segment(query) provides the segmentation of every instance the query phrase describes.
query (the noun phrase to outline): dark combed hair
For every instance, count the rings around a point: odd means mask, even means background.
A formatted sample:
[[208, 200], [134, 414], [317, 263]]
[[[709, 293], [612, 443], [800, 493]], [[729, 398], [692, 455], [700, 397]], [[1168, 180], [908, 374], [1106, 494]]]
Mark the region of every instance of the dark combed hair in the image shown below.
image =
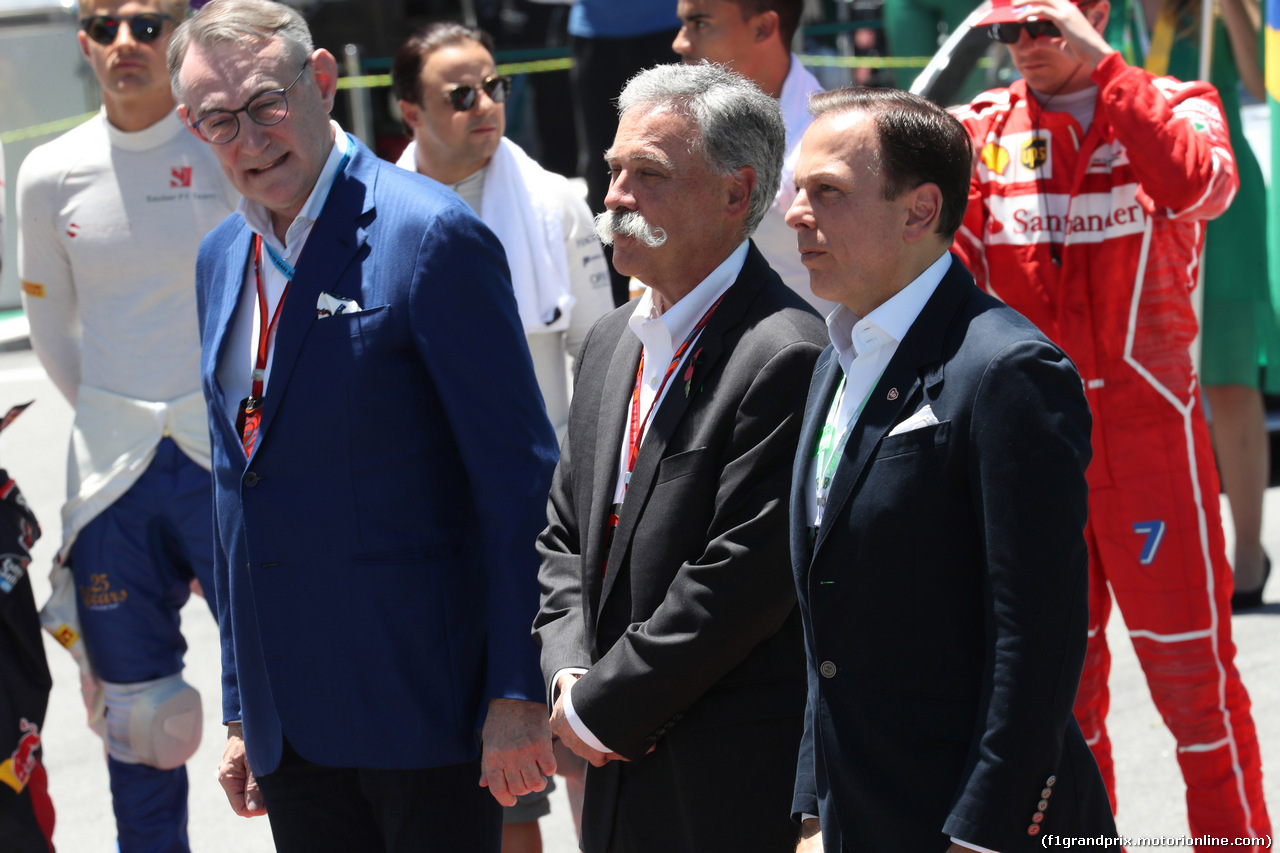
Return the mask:
[[479, 43], [492, 54], [495, 49], [493, 40], [489, 34], [479, 29], [452, 22], [437, 22], [415, 31], [399, 48], [394, 57], [392, 67], [392, 87], [395, 98], [417, 104], [422, 104], [421, 73], [426, 56], [440, 48], [470, 42]]
[[973, 161], [972, 143], [962, 124], [952, 115], [931, 101], [902, 90], [883, 88], [847, 88], [814, 94], [809, 100], [809, 110], [815, 119], [823, 115], [856, 112], [868, 113], [875, 122], [881, 169], [885, 184], [885, 200], [892, 200], [902, 193], [926, 183], [937, 184], [943, 197], [937, 232], [949, 240], [960, 227], [967, 205]]
[[775, 11], [779, 18], [779, 30], [783, 45], [789, 48], [799, 27], [804, 5], [804, 0], [729, 0], [741, 9], [744, 17], [758, 15], [768, 11]]

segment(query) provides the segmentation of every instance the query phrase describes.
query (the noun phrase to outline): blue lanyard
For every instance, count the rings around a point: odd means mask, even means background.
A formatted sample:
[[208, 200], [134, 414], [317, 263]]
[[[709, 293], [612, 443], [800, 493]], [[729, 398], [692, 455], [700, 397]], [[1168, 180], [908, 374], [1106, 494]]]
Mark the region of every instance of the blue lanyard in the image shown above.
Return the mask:
[[[263, 244], [273, 265], [288, 281], [292, 281], [296, 273], [295, 267], [291, 265], [268, 243], [264, 239]], [[354, 146], [348, 138], [347, 145], [332, 179], [326, 197], [350, 160]]]

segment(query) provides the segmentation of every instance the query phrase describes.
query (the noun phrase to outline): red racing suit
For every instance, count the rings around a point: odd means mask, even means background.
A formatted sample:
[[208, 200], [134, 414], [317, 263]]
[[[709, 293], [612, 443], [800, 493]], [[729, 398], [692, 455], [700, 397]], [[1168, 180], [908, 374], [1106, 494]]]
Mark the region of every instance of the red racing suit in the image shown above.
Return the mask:
[[1258, 744], [1248, 696], [1234, 664], [1230, 603], [1232, 575], [1225, 553], [1218, 499], [1219, 485], [1190, 349], [1198, 327], [1190, 296], [1197, 279], [1206, 222], [1227, 209], [1238, 187], [1235, 162], [1217, 91], [1210, 84], [1154, 77], [1112, 53], [1091, 75], [1098, 88], [1094, 117], [1087, 133], [1069, 113], [1044, 110], [1020, 80], [1007, 89], [989, 91], [956, 112], [974, 140], [976, 163], [966, 215], [954, 246], [981, 286], [1028, 317], [1071, 356], [1084, 380], [1094, 420], [1089, 484], [1090, 624], [1088, 652], [1074, 711], [1114, 797], [1114, 771], [1105, 723], [1110, 659], [1104, 631], [1114, 593], [1157, 707], [1178, 742], [1178, 758], [1186, 783], [1191, 835], [1258, 836], [1271, 832], [1263, 796]]

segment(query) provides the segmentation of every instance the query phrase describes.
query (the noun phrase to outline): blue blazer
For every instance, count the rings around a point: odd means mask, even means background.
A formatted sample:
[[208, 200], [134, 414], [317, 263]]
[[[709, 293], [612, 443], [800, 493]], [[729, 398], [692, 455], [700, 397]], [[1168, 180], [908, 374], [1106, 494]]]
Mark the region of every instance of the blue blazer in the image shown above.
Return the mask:
[[[805, 508], [813, 453], [842, 372], [832, 347], [819, 358], [809, 394], [792, 483], [792, 555], [805, 636], [809, 691], [792, 812], [819, 814], [827, 852], [878, 853], [945, 851], [951, 837], [1004, 853], [1041, 849], [1043, 834], [1116, 836], [1109, 802], [1097, 767], [1071, 712], [1085, 653], [1088, 609], [1085, 526], [1091, 419], [1080, 378], [1068, 358], [1021, 315], [976, 288], [969, 273], [954, 256], [950, 268], [902, 341], [861, 411], [836, 469], [817, 541], [810, 541]], [[889, 434], [928, 404], [937, 424]]]
[[[488, 699], [506, 697], [543, 701], [543, 688], [530, 626], [538, 606], [536, 538], [545, 521], [545, 502], [558, 450], [534, 377], [501, 246], [458, 197], [440, 184], [383, 162], [352, 138], [353, 156], [337, 177], [301, 255], [278, 324], [258, 443], [247, 461], [217, 376], [226, 357], [249, 363], [249, 354], [226, 352], [251, 257], [253, 235], [242, 217], [234, 214], [208, 235], [199, 251], [197, 278], [203, 385], [209, 405], [214, 477], [215, 587], [223, 657], [224, 721], [242, 720], [250, 766], [260, 776], [278, 765], [284, 733], [303, 758], [333, 766], [399, 768], [442, 766], [473, 759]], [[359, 302], [360, 312], [317, 318], [316, 304], [322, 292]]]

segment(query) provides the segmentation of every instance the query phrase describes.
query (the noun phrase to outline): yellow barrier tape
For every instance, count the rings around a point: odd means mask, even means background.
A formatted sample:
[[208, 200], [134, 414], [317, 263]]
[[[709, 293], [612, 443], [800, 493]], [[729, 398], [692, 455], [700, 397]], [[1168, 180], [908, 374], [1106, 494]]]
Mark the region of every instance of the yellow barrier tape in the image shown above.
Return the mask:
[[572, 69], [574, 60], [570, 57], [562, 58], [500, 64], [496, 66], [497, 73], [503, 75], [514, 75], [536, 73]]
[[[497, 73], [503, 75], [518, 75], [570, 69], [574, 65], [571, 57], [564, 58], [500, 64], [496, 66]], [[377, 74], [360, 76], [340, 77], [336, 85], [340, 89], [377, 88], [390, 86], [392, 82], [391, 74]]]
[[23, 140], [59, 133], [74, 127], [97, 115], [98, 110], [79, 115], [11, 131], [0, 133], [0, 144], [9, 144]]
[[[851, 57], [820, 55], [801, 55], [799, 59], [803, 65], [814, 67], [857, 68], [879, 69], [884, 68], [923, 68], [932, 57]], [[29, 127], [0, 133], [0, 144], [8, 144], [22, 140], [60, 133], [86, 121], [98, 112], [94, 111], [80, 115]], [[570, 69], [574, 65], [571, 57], [501, 64], [496, 69], [499, 74], [508, 75], [529, 74]], [[389, 87], [392, 81], [390, 73], [338, 78], [337, 89], [377, 88]], [[984, 58], [978, 62], [978, 67], [990, 67], [990, 60]]]
[[346, 77], [340, 77], [337, 82], [337, 89], [379, 88], [391, 86], [392, 78], [390, 74], [380, 74]]
[[[820, 55], [800, 55], [799, 60], [806, 66], [849, 68], [923, 68], [932, 57], [851, 57]], [[496, 66], [497, 73], [505, 75], [529, 74], [570, 69], [573, 65], [573, 59], [565, 58], [501, 64]], [[388, 74], [381, 74], [339, 78], [338, 89], [373, 88], [390, 86], [392, 77]]]
[[[924, 68], [933, 57], [852, 57], [821, 55], [800, 55], [798, 58], [803, 65], [813, 67], [864, 68]], [[977, 68], [991, 67], [991, 61], [985, 57], [977, 61]]]
[[811, 67], [864, 68], [880, 69], [878, 68], [923, 68], [932, 57], [851, 57], [824, 55], [800, 55], [798, 58], [803, 65]]

